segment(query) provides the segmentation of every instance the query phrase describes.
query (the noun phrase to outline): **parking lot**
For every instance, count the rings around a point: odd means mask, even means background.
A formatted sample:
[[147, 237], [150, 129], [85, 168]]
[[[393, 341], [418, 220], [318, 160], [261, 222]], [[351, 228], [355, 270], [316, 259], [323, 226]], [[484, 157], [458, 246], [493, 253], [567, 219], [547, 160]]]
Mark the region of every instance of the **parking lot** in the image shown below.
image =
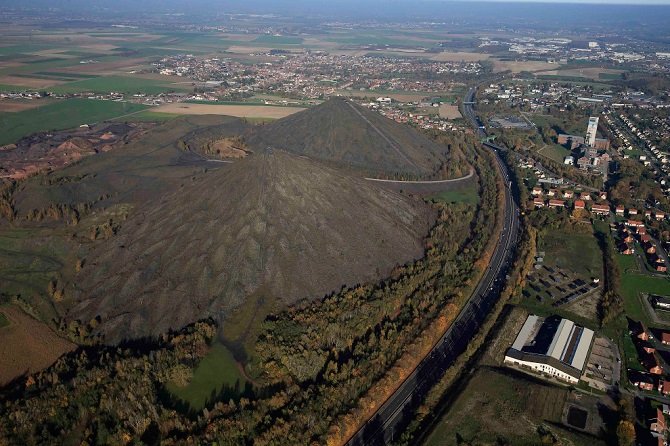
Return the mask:
[[619, 381], [621, 364], [618, 350], [615, 344], [608, 339], [603, 337], [596, 337], [583, 374], [581, 379], [586, 382], [592, 387], [600, 390], [605, 391]]

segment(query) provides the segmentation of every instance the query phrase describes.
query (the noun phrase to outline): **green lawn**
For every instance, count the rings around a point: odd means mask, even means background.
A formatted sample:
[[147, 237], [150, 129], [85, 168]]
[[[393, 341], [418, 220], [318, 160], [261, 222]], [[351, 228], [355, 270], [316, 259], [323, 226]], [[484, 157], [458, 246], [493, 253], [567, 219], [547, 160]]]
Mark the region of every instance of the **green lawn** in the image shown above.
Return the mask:
[[189, 404], [191, 408], [198, 411], [203, 409], [213, 394], [218, 394], [225, 385], [231, 388], [239, 387], [239, 389], [243, 389], [246, 381], [239, 371], [238, 366], [229, 350], [220, 343], [213, 344], [210, 352], [203, 358], [194, 371], [192, 380], [186, 387], [179, 387], [173, 384], [168, 384], [168, 390], [174, 395]]
[[465, 189], [461, 191], [445, 191], [437, 193], [428, 197], [429, 200], [445, 202], [446, 203], [454, 203], [461, 202], [471, 204], [475, 204], [478, 202], [479, 198], [476, 188], [472, 187], [474, 188], [469, 189]]
[[46, 105], [37, 109], [27, 110], [21, 112], [0, 114], [0, 144], [6, 144], [15, 142], [21, 138], [34, 133], [44, 131], [59, 130], [76, 127], [83, 124], [90, 124], [136, 112], [147, 108], [146, 106], [125, 102], [106, 101], [82, 99], [69, 99]]
[[144, 93], [147, 94], [155, 94], [189, 89], [191, 87], [172, 85], [163, 81], [139, 78], [118, 76], [108, 76], [106, 77], [98, 77], [84, 80], [76, 81], [52, 87], [49, 89], [55, 93], [75, 93], [84, 92], [107, 93], [114, 92], [128, 94]]
[[646, 310], [642, 307], [640, 300], [640, 293], [652, 294], [656, 294], [664, 296], [670, 296], [670, 278], [654, 277], [640, 273], [638, 266], [634, 257], [630, 256], [617, 255], [617, 259], [621, 272], [621, 287], [620, 291], [624, 300], [626, 317], [652, 325]]
[[546, 252], [545, 263], [551, 266], [558, 266], [574, 272], [587, 278], [594, 277], [602, 277], [602, 253], [593, 234], [574, 233], [560, 230], [550, 230], [541, 238], [538, 250]]
[[9, 321], [5, 315], [3, 314], [5, 313], [0, 312], [0, 328], [5, 327], [9, 325]]
[[539, 154], [551, 159], [561, 164], [563, 164], [565, 157], [571, 153], [568, 149], [560, 145], [556, 144], [551, 144], [553, 145], [548, 145], [542, 149], [538, 151]]

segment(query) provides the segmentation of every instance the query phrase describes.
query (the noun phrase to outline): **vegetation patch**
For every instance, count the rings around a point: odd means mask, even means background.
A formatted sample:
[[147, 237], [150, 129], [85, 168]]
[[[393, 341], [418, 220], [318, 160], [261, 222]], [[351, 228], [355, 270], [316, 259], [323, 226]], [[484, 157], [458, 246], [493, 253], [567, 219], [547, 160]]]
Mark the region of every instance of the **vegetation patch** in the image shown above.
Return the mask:
[[[521, 445], [552, 444], [543, 442], [550, 437], [566, 437], [582, 445], [585, 438], [568, 432], [557, 426], [561, 421], [564, 405], [569, 395], [569, 389], [551, 385], [511, 372], [494, 370], [485, 368], [476, 373], [425, 442], [426, 446], [441, 446], [467, 444], [508, 444]], [[602, 444], [598, 441], [591, 439], [590, 444]], [[549, 429], [544, 423], [551, 424]]]
[[241, 373], [239, 367], [230, 351], [216, 341], [207, 355], [203, 358], [192, 372], [192, 377], [187, 385], [179, 385], [174, 380], [168, 383], [167, 388], [174, 396], [188, 404], [193, 410], [200, 411], [212, 401], [226, 399], [220, 397], [224, 393], [228, 393], [232, 396], [240, 393], [247, 381]]
[[156, 94], [174, 91], [182, 91], [186, 89], [184, 86], [179, 86], [170, 84], [160, 81], [148, 79], [117, 76], [109, 76], [105, 77], [96, 77], [89, 79], [72, 82], [50, 88], [50, 90], [56, 93], [76, 93], [83, 92], [106, 93], [114, 92], [128, 94]]
[[478, 192], [475, 187], [459, 190], [448, 190], [437, 193], [428, 197], [429, 200], [438, 202], [449, 203], [460, 203], [477, 204], [479, 197]]
[[132, 113], [146, 109], [143, 105], [125, 102], [104, 101], [79, 99], [70, 99], [54, 103], [36, 109], [7, 114], [0, 114], [0, 144], [7, 144], [15, 142], [21, 138], [37, 132], [66, 129], [84, 124], [89, 124]]

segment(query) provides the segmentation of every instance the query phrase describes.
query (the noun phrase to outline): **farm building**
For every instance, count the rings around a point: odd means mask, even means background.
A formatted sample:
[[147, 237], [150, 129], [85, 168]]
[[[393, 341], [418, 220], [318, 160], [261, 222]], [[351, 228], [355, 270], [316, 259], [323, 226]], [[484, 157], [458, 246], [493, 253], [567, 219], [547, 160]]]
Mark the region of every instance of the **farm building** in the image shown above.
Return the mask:
[[507, 352], [504, 359], [505, 363], [529, 368], [534, 371], [549, 375], [555, 378], [572, 383], [577, 383], [581, 377], [594, 337], [594, 331], [577, 325], [572, 321], [555, 316], [544, 318], [534, 315], [529, 315], [511, 347]]

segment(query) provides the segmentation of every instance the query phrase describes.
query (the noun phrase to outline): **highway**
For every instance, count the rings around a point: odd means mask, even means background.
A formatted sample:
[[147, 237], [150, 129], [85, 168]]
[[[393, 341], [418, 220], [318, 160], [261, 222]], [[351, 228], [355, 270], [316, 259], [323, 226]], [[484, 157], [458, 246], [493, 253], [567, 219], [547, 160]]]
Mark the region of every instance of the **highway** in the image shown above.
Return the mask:
[[[509, 174], [498, 152], [503, 148], [488, 143], [483, 145], [495, 152], [496, 166], [504, 181], [505, 205], [503, 216], [503, 227], [489, 265], [469, 299], [454, 322], [431, 351], [420, 363], [414, 372], [404, 381], [390, 398], [384, 403], [370, 420], [347, 442], [347, 446], [375, 446], [388, 444], [400, 435], [413, 417], [415, 409], [422, 403], [426, 395], [465, 349], [484, 322], [486, 317], [499, 299], [507, 274], [512, 266], [514, 250], [518, 240], [519, 228], [518, 210], [509, 187], [510, 181]], [[466, 95], [463, 106], [465, 117], [470, 120], [481, 138], [487, 136], [472, 109], [475, 90], [471, 88]], [[492, 234], [494, 240], [497, 234]]]

